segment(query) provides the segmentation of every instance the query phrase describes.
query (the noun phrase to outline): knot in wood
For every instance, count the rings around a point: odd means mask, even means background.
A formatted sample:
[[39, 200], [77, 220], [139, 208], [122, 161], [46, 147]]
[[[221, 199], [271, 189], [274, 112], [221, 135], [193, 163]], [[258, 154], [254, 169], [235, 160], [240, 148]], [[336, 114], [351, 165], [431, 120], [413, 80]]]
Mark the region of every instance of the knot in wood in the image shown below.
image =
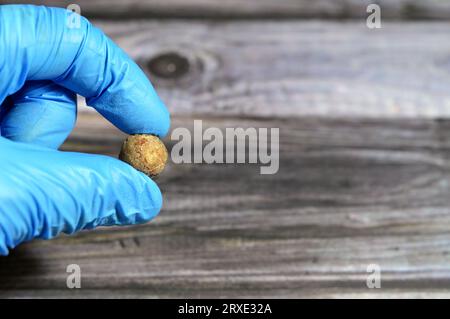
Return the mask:
[[179, 78], [186, 74], [189, 70], [190, 65], [188, 59], [174, 52], [169, 52], [167, 53], [161, 54], [151, 59], [148, 63], [148, 68], [151, 73], [159, 77], [167, 79], [174, 79]]

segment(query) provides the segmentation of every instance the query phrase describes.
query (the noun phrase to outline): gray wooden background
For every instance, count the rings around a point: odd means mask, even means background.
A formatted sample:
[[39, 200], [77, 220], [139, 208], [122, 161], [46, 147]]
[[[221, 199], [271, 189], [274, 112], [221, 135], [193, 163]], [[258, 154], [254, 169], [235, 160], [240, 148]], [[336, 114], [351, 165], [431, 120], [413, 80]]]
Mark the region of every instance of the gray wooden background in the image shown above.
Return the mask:
[[[378, 0], [382, 8], [383, 29], [370, 31], [365, 25], [366, 7], [370, 0], [268, 0], [230, 1], [208, 0], [124, 1], [80, 0], [81, 12], [89, 17], [131, 55], [147, 73], [173, 114], [173, 127], [192, 127], [193, 119], [202, 119], [205, 127], [280, 127], [280, 172], [275, 175], [259, 175], [258, 165], [170, 164], [158, 182], [165, 195], [165, 205], [160, 215], [150, 224], [123, 228], [105, 228], [47, 241], [35, 241], [21, 246], [6, 257], [0, 258], [0, 297], [289, 297], [450, 297], [450, 120], [450, 40], [450, 1]], [[86, 107], [81, 110], [77, 127], [62, 149], [117, 156], [124, 135]], [[80, 264], [82, 271], [82, 290], [66, 289], [66, 265]], [[375, 263], [382, 268], [381, 289], [367, 289], [367, 266]], [[28, 1], [63, 6], [74, 1]], [[174, 144], [166, 138], [169, 148]]]

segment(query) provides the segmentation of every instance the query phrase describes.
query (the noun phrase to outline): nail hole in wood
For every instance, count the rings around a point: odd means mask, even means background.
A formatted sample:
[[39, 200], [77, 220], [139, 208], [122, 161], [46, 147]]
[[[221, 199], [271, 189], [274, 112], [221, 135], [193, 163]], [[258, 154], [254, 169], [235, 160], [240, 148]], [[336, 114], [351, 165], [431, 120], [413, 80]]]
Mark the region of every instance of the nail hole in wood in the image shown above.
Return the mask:
[[162, 78], [169, 79], [176, 79], [181, 77], [186, 74], [189, 70], [190, 65], [188, 59], [176, 53], [172, 52], [161, 54], [151, 59], [148, 63], [148, 70], [154, 75]]

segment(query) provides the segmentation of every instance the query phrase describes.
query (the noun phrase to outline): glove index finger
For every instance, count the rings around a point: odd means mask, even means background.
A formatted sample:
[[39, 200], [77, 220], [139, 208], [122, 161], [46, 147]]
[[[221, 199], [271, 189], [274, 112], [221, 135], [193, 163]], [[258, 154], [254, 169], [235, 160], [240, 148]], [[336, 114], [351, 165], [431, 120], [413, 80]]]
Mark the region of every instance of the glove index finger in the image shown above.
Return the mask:
[[160, 136], [167, 134], [170, 124], [169, 113], [144, 73], [131, 58], [100, 30], [80, 16], [76, 16], [79, 23], [68, 24], [68, 15], [76, 14], [64, 9], [25, 5], [13, 5], [0, 7], [0, 33], [3, 27], [16, 29], [10, 35], [0, 34], [0, 41], [7, 40], [12, 43], [5, 44], [11, 65], [15, 61], [23, 61], [20, 66], [28, 70], [16, 70], [10, 66], [9, 72], [27, 74], [24, 80], [18, 75], [9, 78], [17, 78], [18, 82], [28, 80], [51, 80], [85, 97], [88, 103], [117, 127], [126, 133], [150, 133]]

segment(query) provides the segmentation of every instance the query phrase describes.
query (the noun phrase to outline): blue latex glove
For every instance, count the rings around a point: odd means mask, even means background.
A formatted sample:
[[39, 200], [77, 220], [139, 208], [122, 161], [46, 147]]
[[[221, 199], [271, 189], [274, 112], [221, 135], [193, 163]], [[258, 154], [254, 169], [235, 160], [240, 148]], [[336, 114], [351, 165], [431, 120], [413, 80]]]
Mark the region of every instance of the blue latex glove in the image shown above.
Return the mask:
[[152, 133], [163, 137], [169, 129], [169, 114], [146, 77], [136, 64], [119, 48], [98, 29], [82, 17], [80, 28], [72, 28], [67, 23], [70, 12], [62, 9], [20, 5], [0, 5], [0, 149], [0, 254], [6, 255], [10, 249], [25, 241], [35, 238], [49, 239], [63, 232], [70, 234], [83, 229], [90, 229], [97, 226], [134, 224], [148, 221], [158, 213], [162, 205], [161, 192], [153, 181], [127, 164], [111, 157], [56, 151], [72, 130], [76, 117], [76, 98], [74, 92], [86, 97], [88, 103], [121, 130], [127, 133]]

